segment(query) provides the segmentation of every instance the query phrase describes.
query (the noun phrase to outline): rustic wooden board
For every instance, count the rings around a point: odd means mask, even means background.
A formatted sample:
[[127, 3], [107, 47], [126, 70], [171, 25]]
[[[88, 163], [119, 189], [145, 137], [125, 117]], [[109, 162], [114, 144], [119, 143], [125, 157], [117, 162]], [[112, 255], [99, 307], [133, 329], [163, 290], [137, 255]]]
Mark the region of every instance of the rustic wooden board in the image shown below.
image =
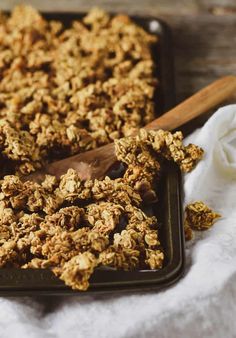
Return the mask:
[[[68, 10], [70, 11], [87, 10], [92, 6], [99, 6], [109, 10], [120, 11], [126, 11], [130, 13], [149, 14], [157, 15], [158, 14], [171, 14], [175, 15], [192, 14], [199, 14], [203, 12], [211, 12], [215, 10], [219, 13], [219, 9], [225, 9], [226, 13], [230, 9], [236, 9], [236, 4], [235, 0], [180, 0], [176, 1], [172, 0], [103, 0], [33, 0], [27, 0], [26, 3], [29, 3], [41, 10], [52, 11], [63, 11]], [[0, 5], [2, 9], [8, 9], [19, 3], [23, 3], [25, 1], [17, 0], [1, 0]]]
[[166, 21], [169, 23], [173, 30], [175, 56], [177, 99], [181, 100], [206, 84], [221, 76], [231, 74], [236, 74], [236, 15], [224, 16], [216, 16], [205, 14], [202, 15], [190, 16], [166, 17]]

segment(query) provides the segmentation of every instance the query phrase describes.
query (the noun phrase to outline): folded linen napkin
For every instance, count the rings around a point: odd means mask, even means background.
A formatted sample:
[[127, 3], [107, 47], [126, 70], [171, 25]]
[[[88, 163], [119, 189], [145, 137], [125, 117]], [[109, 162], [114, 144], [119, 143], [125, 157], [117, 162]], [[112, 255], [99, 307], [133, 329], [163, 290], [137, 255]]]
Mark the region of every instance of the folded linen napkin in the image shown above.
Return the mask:
[[187, 244], [187, 264], [185, 276], [177, 283], [171, 287], [160, 292], [135, 293], [130, 295], [86, 296], [43, 298], [0, 298], [0, 337], [26, 337], [31, 338], [51, 337], [122, 338], [134, 337], [183, 338], [212, 337], [217, 338], [228, 337], [236, 337], [236, 211], [236, 105], [231, 105], [219, 109], [200, 130], [193, 133], [186, 141], [200, 145], [206, 152], [204, 158], [193, 171], [185, 176], [184, 186], [185, 192], [185, 203], [190, 203], [198, 200], [202, 200], [217, 212], [221, 213], [223, 217], [209, 231], [198, 233], [193, 241]]

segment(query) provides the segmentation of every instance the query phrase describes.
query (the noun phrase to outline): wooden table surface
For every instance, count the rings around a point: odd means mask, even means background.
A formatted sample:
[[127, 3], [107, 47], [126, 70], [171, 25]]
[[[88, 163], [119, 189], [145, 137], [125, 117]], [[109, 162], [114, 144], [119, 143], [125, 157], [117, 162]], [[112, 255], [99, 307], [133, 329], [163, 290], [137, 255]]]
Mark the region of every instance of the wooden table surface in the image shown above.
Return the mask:
[[[170, 0], [98, 0], [94, 1], [90, 0], [27, 0], [26, 2], [43, 11], [85, 11], [94, 6], [99, 6], [109, 11], [120, 12], [126, 12], [130, 14], [149, 15], [157, 16], [165, 20], [173, 30], [175, 61], [176, 79], [177, 101], [179, 102], [200, 88], [218, 77], [229, 74], [236, 74], [236, 0], [180, 0], [178, 1]], [[0, 7], [5, 10], [10, 9], [18, 3], [22, 3], [24, 1], [8, 0], [0, 0]], [[236, 95], [227, 102], [231, 103], [236, 102]]]

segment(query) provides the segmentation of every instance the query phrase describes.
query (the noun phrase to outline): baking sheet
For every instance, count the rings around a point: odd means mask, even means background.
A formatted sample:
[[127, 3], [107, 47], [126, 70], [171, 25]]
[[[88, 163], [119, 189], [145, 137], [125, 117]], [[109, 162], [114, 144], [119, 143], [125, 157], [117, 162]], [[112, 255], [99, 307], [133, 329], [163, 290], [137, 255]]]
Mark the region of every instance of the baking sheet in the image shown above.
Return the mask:
[[[159, 193], [161, 196], [161, 204], [152, 206], [152, 212], [157, 216], [161, 226], [159, 232], [162, 245], [166, 256], [163, 269], [159, 270], [125, 271], [110, 269], [97, 269], [90, 279], [90, 286], [87, 292], [83, 292], [73, 291], [57, 278], [49, 270], [45, 270], [5, 268], [0, 269], [0, 295], [12, 296], [19, 295], [68, 295], [111, 292], [119, 291], [128, 291], [148, 289], [159, 289], [165, 287], [179, 279], [183, 272], [184, 268], [184, 243], [182, 215], [182, 206], [181, 197], [182, 193], [181, 176], [180, 172], [176, 165], [170, 163], [165, 166]], [[162, 21], [158, 19], [149, 17], [130, 17], [150, 33], [159, 35], [159, 40], [153, 49], [153, 56], [157, 66], [157, 77], [159, 81], [159, 85], [155, 97], [156, 115], [158, 116], [174, 106], [175, 102], [174, 73], [171, 34], [167, 25]], [[43, 15], [48, 19], [60, 20], [67, 25], [73, 20], [80, 19], [85, 14], [81, 13], [53, 13]]]

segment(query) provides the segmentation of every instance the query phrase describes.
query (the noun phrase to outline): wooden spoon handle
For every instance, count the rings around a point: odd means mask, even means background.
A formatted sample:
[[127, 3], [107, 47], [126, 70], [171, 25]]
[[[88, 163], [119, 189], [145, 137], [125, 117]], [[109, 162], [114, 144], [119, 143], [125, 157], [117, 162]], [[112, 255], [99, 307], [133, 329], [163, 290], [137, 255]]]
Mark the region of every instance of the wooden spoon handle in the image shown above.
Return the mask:
[[210, 109], [216, 106], [226, 99], [236, 91], [236, 76], [229, 75], [219, 79], [207, 86], [166, 113], [145, 126], [145, 129], [157, 129], [172, 130], [178, 127], [183, 125], [189, 121], [201, 115]]

